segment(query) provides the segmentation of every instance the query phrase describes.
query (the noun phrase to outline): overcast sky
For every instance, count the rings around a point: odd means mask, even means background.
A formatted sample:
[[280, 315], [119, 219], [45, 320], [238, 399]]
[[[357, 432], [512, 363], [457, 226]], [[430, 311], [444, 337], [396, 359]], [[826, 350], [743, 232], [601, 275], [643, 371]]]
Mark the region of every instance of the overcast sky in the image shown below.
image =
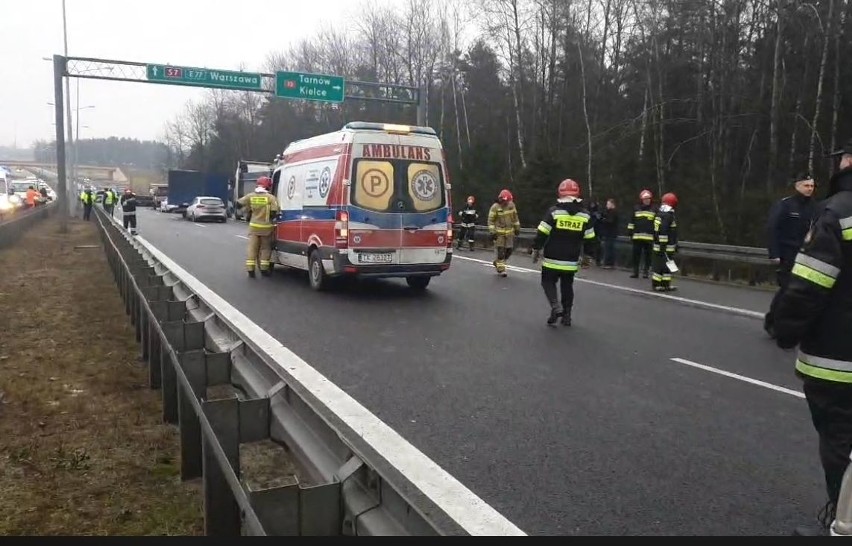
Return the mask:
[[[324, 22], [345, 25], [367, 4], [362, 0], [66, 0], [69, 56], [91, 57], [237, 70], [245, 62], [245, 70], [262, 70], [269, 51], [285, 50], [290, 43], [309, 36]], [[62, 24], [62, 0], [0, 0], [0, 72], [3, 76], [0, 92], [0, 145], [29, 146], [34, 139], [53, 139], [53, 108], [46, 103], [53, 101], [52, 63], [41, 58], [63, 53]], [[153, 84], [80, 80], [80, 138], [120, 136], [154, 140], [162, 135], [164, 121], [181, 110], [186, 101], [201, 94], [201, 90]], [[75, 105], [76, 80], [71, 79], [72, 111]], [[379, 4], [391, 4], [392, 0], [369, 0]]]

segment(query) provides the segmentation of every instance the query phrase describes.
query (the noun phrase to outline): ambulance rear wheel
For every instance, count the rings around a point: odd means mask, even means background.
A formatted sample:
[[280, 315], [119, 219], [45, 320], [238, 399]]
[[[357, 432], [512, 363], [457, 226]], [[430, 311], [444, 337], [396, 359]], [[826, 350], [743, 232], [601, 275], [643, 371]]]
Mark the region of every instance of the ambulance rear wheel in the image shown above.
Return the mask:
[[410, 276], [405, 278], [408, 285], [412, 290], [419, 291], [424, 291], [428, 286], [431, 280], [431, 277], [425, 276]]
[[319, 251], [315, 250], [311, 252], [309, 259], [309, 281], [311, 286], [314, 290], [321, 291], [327, 287], [328, 283], [328, 276], [325, 274]]

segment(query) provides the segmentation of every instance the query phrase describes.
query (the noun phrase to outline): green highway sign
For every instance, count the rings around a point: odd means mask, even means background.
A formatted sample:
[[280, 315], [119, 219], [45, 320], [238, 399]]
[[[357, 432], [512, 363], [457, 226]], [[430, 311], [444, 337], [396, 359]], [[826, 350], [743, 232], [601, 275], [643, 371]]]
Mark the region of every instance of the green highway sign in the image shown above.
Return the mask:
[[240, 90], [262, 91], [262, 75], [257, 73], [240, 72], [211, 69], [151, 64], [146, 64], [148, 81], [159, 83]]
[[345, 79], [339, 76], [294, 72], [276, 72], [275, 96], [290, 99], [300, 99], [338, 103], [344, 102]]

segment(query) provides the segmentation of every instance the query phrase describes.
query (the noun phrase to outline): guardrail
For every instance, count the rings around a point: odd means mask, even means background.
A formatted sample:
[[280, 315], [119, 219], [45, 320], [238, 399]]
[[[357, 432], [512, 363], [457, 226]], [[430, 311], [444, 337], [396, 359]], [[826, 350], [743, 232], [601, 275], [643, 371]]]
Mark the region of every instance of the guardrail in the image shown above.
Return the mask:
[[[218, 536], [263, 535], [524, 535], [521, 531], [372, 414], [142, 238], [131, 236], [99, 207], [95, 208], [106, 253], [149, 369], [149, 387], [162, 389], [164, 421], [180, 426], [181, 479], [203, 478], [205, 534]], [[246, 449], [265, 445], [265, 459], [274, 461], [271, 468], [259, 468]]]
[[[681, 276], [704, 276], [717, 281], [724, 280], [729, 281], [744, 280], [753, 286], [768, 282], [774, 282], [774, 278], [776, 266], [768, 259], [766, 249], [754, 247], [736, 246], [685, 241], [678, 241], [677, 260]], [[632, 244], [627, 236], [619, 236], [616, 242], [617, 264], [630, 264], [632, 259]], [[531, 245], [536, 233], [536, 228], [522, 228], [516, 244], [522, 250], [531, 252]], [[475, 245], [485, 249], [493, 247], [487, 226], [476, 226]], [[458, 236], [458, 225], [454, 225], [454, 238]]]
[[29, 227], [53, 213], [55, 201], [47, 204], [39, 206], [34, 209], [15, 212], [11, 215], [0, 214], [0, 247], [5, 247], [15, 242]]

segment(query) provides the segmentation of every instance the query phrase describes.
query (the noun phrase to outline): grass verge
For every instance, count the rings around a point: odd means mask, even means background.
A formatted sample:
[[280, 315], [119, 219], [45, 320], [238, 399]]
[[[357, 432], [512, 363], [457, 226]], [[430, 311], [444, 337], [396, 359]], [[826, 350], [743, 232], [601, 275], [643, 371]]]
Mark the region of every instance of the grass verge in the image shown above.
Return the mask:
[[199, 484], [180, 482], [178, 430], [162, 423], [160, 393], [147, 389], [147, 376], [131, 326], [105, 258], [94, 224], [71, 218], [68, 233], [60, 234], [53, 218], [37, 224], [12, 247], [0, 251], [0, 437], [0, 535], [203, 535], [202, 499]]

